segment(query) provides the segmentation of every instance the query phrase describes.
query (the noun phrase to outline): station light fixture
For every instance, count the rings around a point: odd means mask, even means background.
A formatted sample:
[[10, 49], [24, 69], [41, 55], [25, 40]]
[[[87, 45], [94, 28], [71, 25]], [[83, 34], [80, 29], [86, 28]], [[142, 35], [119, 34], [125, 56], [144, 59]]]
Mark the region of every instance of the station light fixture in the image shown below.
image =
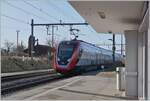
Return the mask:
[[105, 19], [106, 17], [105, 13], [103, 12], [98, 12], [98, 16], [99, 15], [101, 19]]

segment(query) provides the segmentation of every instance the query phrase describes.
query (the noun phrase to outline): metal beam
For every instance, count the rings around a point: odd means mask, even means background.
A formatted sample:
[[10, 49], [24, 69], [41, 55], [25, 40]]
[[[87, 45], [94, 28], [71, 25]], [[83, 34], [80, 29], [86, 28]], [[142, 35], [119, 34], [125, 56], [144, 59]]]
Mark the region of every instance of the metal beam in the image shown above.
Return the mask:
[[49, 23], [45, 24], [33, 24], [33, 26], [47, 26], [60, 25], [70, 25], [68, 26], [75, 25], [88, 25], [88, 23]]
[[115, 49], [116, 51], [115, 42], [115, 34], [113, 32], [113, 40], [112, 38], [113, 44], [112, 48], [113, 54], [112, 53], [113, 60], [113, 64], [115, 64]]

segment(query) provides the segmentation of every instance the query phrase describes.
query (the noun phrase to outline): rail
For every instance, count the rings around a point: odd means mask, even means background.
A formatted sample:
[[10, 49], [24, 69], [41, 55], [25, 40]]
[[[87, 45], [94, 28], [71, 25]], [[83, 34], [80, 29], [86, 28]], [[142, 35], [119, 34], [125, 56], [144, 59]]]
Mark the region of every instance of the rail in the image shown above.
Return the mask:
[[57, 73], [53, 70], [46, 70], [42, 71], [34, 71], [18, 73], [8, 74], [4, 76], [4, 74], [1, 75], [3, 75], [1, 79], [2, 80], [1, 85], [1, 94], [3, 95], [14, 92], [21, 89], [27, 88], [40, 84], [54, 80], [55, 80], [59, 79], [63, 77], [61, 74]]

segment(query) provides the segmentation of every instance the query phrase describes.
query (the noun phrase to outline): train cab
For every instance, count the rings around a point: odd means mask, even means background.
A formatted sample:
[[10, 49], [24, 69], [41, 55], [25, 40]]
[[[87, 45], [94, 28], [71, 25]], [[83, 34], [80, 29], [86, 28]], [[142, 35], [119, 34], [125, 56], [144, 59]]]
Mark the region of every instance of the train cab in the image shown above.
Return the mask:
[[74, 67], [75, 67], [76, 62], [78, 54], [77, 50], [78, 50], [79, 43], [76, 41], [64, 41], [60, 43], [57, 50], [56, 55], [55, 62], [56, 60], [55, 65], [55, 67], [57, 71], [62, 72], [66, 72], [70, 70]]

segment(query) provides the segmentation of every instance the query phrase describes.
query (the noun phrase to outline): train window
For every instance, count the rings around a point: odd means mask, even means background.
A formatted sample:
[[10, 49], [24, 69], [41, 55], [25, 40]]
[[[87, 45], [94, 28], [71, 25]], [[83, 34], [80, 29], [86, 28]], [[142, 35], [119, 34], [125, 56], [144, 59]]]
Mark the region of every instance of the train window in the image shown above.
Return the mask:
[[59, 57], [63, 57], [70, 58], [73, 52], [74, 48], [74, 46], [72, 45], [60, 45], [59, 49], [58, 50], [58, 55]]

